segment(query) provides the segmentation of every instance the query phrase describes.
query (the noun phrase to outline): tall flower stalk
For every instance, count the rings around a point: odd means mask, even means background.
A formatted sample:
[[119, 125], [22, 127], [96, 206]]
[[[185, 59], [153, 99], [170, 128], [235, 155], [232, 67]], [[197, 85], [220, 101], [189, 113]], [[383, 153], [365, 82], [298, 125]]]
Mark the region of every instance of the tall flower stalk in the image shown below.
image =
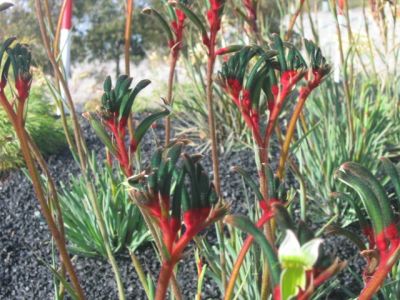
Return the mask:
[[[268, 155], [271, 138], [283, 108], [293, 98], [298, 98], [298, 103], [287, 131], [281, 157], [281, 166], [278, 171], [278, 175], [282, 173], [286, 160], [290, 142], [293, 136], [294, 128], [305, 101], [309, 95], [321, 82], [330, 69], [318, 48], [311, 42], [305, 41], [307, 52], [309, 56], [309, 65], [297, 49], [293, 46], [288, 44], [284, 45], [279, 36], [275, 34], [273, 49], [264, 50], [260, 47], [246, 47], [235, 54], [223, 65], [219, 78], [222, 85], [240, 111], [245, 123], [252, 133], [254, 139], [256, 160], [258, 169], [259, 185], [259, 204], [263, 214], [257, 224], [258, 228], [264, 226], [266, 236], [270, 244], [274, 245], [274, 236], [269, 223], [271, 211], [271, 205], [279, 199], [272, 198], [273, 194], [269, 190], [270, 179], [268, 166], [269, 160]], [[253, 240], [249, 237], [245, 242], [236, 262], [228, 287], [226, 300], [232, 292], [238, 271], [244, 259], [245, 254], [249, 249]], [[306, 85], [299, 86], [304, 80]], [[266, 277], [263, 282], [268, 282]], [[265, 285], [263, 290], [267, 291]]]
[[[172, 107], [173, 101], [173, 89], [177, 63], [178, 61], [183, 44], [183, 36], [186, 18], [185, 14], [177, 5], [178, 2], [184, 4], [188, 1], [181, 0], [177, 1], [169, 1], [168, 3], [169, 21], [161, 14], [153, 8], [145, 8], [142, 13], [150, 15], [157, 19], [165, 32], [168, 40], [168, 46], [170, 50], [169, 59], [169, 71], [167, 87], [167, 93], [166, 104]], [[171, 138], [171, 120], [169, 115], [165, 120], [165, 145], [169, 145]]]
[[[207, 103], [209, 136], [210, 136], [213, 168], [213, 181], [217, 195], [221, 197], [221, 189], [219, 169], [219, 161], [217, 139], [217, 133], [215, 121], [213, 100], [213, 77], [216, 58], [219, 54], [216, 48], [218, 34], [221, 28], [221, 23], [226, 0], [210, 0], [206, 2], [207, 4], [207, 8], [206, 17], [209, 29], [208, 31], [202, 20], [187, 6], [177, 2], [175, 4], [197, 28], [200, 32], [203, 43], [207, 50], [206, 88], [206, 99]], [[226, 284], [226, 264], [224, 243], [223, 224], [222, 222], [218, 222], [217, 227], [220, 249], [221, 276], [222, 280], [222, 287], [225, 288]]]
[[[126, 17], [125, 21], [124, 42], [124, 53], [125, 73], [128, 77], [129, 76], [131, 75], [130, 64], [131, 37], [132, 33], [132, 19], [134, 7], [134, 0], [126, 0], [125, 9], [125, 13]], [[128, 129], [131, 140], [132, 139], [134, 134], [133, 132], [134, 128], [132, 113], [130, 113], [128, 120]]]
[[[206, 93], [208, 113], [209, 132], [211, 141], [212, 158], [213, 168], [213, 178], [216, 191], [219, 198], [221, 195], [221, 189], [219, 169], [219, 162], [217, 140], [217, 133], [215, 121], [213, 102], [213, 76], [216, 58], [217, 56], [216, 51], [217, 35], [221, 28], [221, 22], [225, 1], [226, 0], [209, 0], [209, 8], [207, 12], [207, 18], [210, 30], [208, 35], [203, 35], [203, 43], [208, 49], [208, 57], [206, 77]], [[224, 290], [226, 286], [226, 265], [223, 228], [223, 223], [219, 222], [217, 225], [217, 229], [219, 232], [220, 255], [222, 286]]]
[[[32, 76], [30, 71], [31, 55], [26, 45], [17, 44], [11, 49], [14, 39], [9, 39], [2, 44], [0, 51], [0, 67], [2, 64], [2, 59], [6, 51], [8, 55], [3, 66], [0, 79], [0, 103], [6, 112], [9, 119], [17, 135], [23, 156], [25, 160], [28, 171], [31, 177], [34, 189], [42, 212], [59, 251], [62, 263], [71, 280], [76, 296], [80, 299], [85, 299], [84, 292], [80, 284], [75, 270], [70, 259], [67, 249], [63, 228], [62, 217], [59, 210], [58, 215], [59, 220], [58, 223], [52, 213], [52, 209], [50, 203], [57, 201], [51, 193], [48, 197], [42, 185], [38, 170], [37, 170], [32, 152], [37, 156], [39, 155], [39, 162], [41, 165], [40, 154], [37, 150], [25, 129], [25, 110], [29, 95], [32, 80]], [[10, 82], [8, 76], [10, 65], [14, 73], [14, 87], [16, 91], [16, 100], [13, 105], [7, 97], [5, 93], [5, 89]]]
[[[199, 155], [190, 156], [182, 153], [184, 143], [178, 141], [169, 146], [166, 150], [159, 149], [153, 155], [149, 169], [128, 179], [131, 197], [153, 221], [161, 233], [163, 248], [163, 259], [157, 285], [155, 300], [161, 300], [165, 299], [169, 283], [175, 266], [181, 259], [184, 250], [192, 239], [200, 232], [208, 226], [222, 218], [227, 213], [227, 207], [219, 202], [215, 189], [199, 162]], [[183, 167], [178, 166], [178, 160], [182, 160]]]
[[[144, 119], [135, 129], [132, 137], [128, 136], [127, 127], [129, 118], [135, 99], [139, 92], [151, 83], [149, 80], [143, 80], [138, 83], [135, 88], [131, 88], [132, 78], [126, 75], [120, 75], [113, 89], [111, 78], [107, 77], [104, 83], [104, 93], [102, 97], [102, 104], [97, 114], [89, 113], [84, 114], [91, 124], [95, 132], [102, 141], [108, 150], [117, 161], [125, 176], [129, 177], [133, 175], [135, 169], [133, 163], [133, 157], [143, 137], [153, 122], [169, 114], [168, 110], [161, 111], [153, 114]], [[127, 138], [129, 143], [126, 143]]]

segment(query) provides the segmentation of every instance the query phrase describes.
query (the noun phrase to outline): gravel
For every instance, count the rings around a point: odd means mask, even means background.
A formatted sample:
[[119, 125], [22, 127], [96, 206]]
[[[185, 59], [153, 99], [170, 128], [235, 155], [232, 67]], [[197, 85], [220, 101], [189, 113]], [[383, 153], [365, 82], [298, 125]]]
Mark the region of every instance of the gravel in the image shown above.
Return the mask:
[[[0, 183], [0, 299], [52, 299], [54, 292], [51, 274], [46, 267], [40, 264], [38, 258], [51, 262], [52, 248], [51, 239], [47, 227], [40, 213], [38, 204], [30, 182], [20, 169], [9, 173]], [[110, 266], [104, 259], [75, 256], [73, 259], [82, 284], [88, 299], [117, 299], [117, 290], [113, 274]], [[221, 170], [223, 196], [232, 204], [233, 213], [246, 213], [247, 209], [243, 190], [242, 181], [238, 175], [231, 173], [230, 167], [234, 165], [240, 165], [251, 171], [256, 169], [252, 153], [249, 149], [238, 152], [232, 152], [222, 157]], [[364, 263], [351, 243], [340, 237], [328, 237], [324, 246], [331, 254], [337, 254], [340, 258], [349, 260], [349, 265], [359, 274]], [[194, 261], [193, 248], [188, 248], [184, 263], [180, 265], [178, 280], [181, 286], [184, 299], [194, 299], [197, 283], [197, 273]], [[146, 299], [144, 291], [140, 284], [127, 254], [117, 255], [118, 263], [125, 286], [127, 299]], [[69, 178], [79, 172], [79, 168], [68, 151], [59, 155], [48, 158], [48, 164], [56, 182], [68, 182]], [[151, 243], [140, 247], [135, 253], [143, 265], [145, 273], [157, 276], [159, 268], [159, 263]], [[343, 299], [339, 292], [343, 286], [355, 292], [361, 288], [349, 271], [343, 271], [339, 277], [340, 286], [329, 299]], [[90, 130], [86, 124], [83, 129], [89, 148], [95, 152], [100, 160], [104, 158], [104, 150], [100, 143]], [[203, 299], [220, 299], [220, 293], [216, 285], [210, 278], [206, 278], [203, 290]], [[152, 134], [147, 134], [142, 147], [145, 154], [155, 147]], [[210, 158], [204, 157], [204, 166], [206, 170], [211, 170]], [[157, 136], [162, 136], [163, 128], [155, 130]], [[216, 239], [211, 231], [211, 240]]]

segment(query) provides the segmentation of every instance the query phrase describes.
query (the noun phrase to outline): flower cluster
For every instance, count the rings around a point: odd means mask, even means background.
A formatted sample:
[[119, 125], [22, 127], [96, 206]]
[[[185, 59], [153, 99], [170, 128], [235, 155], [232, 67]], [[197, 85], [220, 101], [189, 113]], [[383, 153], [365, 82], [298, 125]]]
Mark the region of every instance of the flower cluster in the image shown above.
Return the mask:
[[168, 42], [168, 46], [174, 59], [177, 60], [181, 49], [182, 49], [183, 37], [183, 33], [187, 16], [186, 15], [187, 11], [191, 12], [189, 8], [185, 5], [189, 5], [189, 1], [185, 0], [169, 0], [167, 5], [168, 11], [168, 18], [166, 18], [159, 12], [153, 8], [147, 7], [142, 10], [142, 13], [154, 17], [159, 23], [163, 29], [166, 34]]
[[151, 160], [151, 166], [145, 171], [128, 179], [131, 197], [153, 221], [160, 230], [163, 244], [162, 248], [164, 255], [161, 269], [158, 281], [156, 299], [165, 299], [166, 290], [174, 268], [181, 258], [183, 251], [192, 239], [209, 225], [221, 219], [227, 212], [227, 206], [219, 202], [213, 185], [199, 162], [201, 156], [195, 155], [188, 155], [181, 152], [185, 142], [177, 141], [164, 150], [160, 149], [156, 151]]
[[[111, 78], [108, 76], [104, 83], [104, 93], [101, 99], [101, 106], [97, 113], [97, 118], [92, 114], [88, 113], [84, 115], [88, 119], [96, 133], [108, 149], [116, 158], [126, 176], [133, 176], [132, 157], [136, 150], [142, 138], [154, 121], [169, 114], [168, 110], [162, 111], [149, 116], [140, 123], [135, 129], [134, 136], [129, 140], [129, 148], [125, 142], [127, 135], [127, 123], [136, 97], [140, 91], [150, 84], [150, 80], [143, 80], [138, 83], [135, 88], [131, 89], [132, 78], [126, 75], [120, 75], [113, 89]], [[111, 133], [111, 139], [110, 137], [108, 133]]]
[[27, 45], [18, 43], [14, 47], [10, 47], [13, 42], [14, 42], [15, 38], [10, 38], [4, 42], [0, 50], [0, 66], [2, 63], [2, 59], [5, 52], [7, 53], [7, 58], [4, 64], [3, 69], [0, 80], [0, 93], [4, 94], [4, 90], [7, 84], [8, 80], [8, 72], [11, 65], [14, 75], [14, 80], [15, 88], [19, 102], [23, 105], [26, 101], [29, 96], [32, 80], [32, 75], [30, 70], [31, 62], [31, 54], [29, 50]]
[[[184, 142], [178, 141], [169, 146], [166, 150], [158, 149], [151, 159], [151, 165], [149, 169], [142, 173], [129, 179], [130, 193], [134, 201], [148, 212], [150, 216], [154, 219], [162, 234], [164, 244], [171, 258], [174, 262], [178, 261], [183, 250], [193, 237], [210, 224], [221, 218], [227, 212], [226, 207], [216, 203], [217, 197], [213, 185], [199, 162], [199, 155], [190, 156], [182, 153]], [[184, 166], [177, 166], [180, 159]], [[179, 234], [184, 224], [184, 233]], [[186, 187], [186, 179], [190, 184]]]
[[[307, 84], [300, 87], [298, 93], [298, 98], [306, 98], [323, 80], [325, 76], [329, 71], [329, 67], [322, 56], [320, 50], [313, 43], [306, 41], [306, 46], [311, 62], [308, 66], [301, 54], [294, 46], [283, 43], [279, 36], [275, 35], [273, 48], [266, 50], [258, 46], [245, 47], [234, 55], [224, 64], [220, 73], [220, 82], [240, 110], [246, 124], [252, 131], [255, 140], [258, 146], [265, 147], [272, 133], [277, 120], [287, 99], [292, 95], [299, 82], [304, 78]], [[268, 113], [267, 129], [262, 128], [260, 122], [261, 116]], [[263, 100], [263, 93], [266, 101]]]
[[170, 25], [174, 34], [174, 39], [169, 41], [169, 46], [172, 52], [173, 58], [177, 58], [181, 49], [182, 49], [183, 33], [186, 17], [185, 13], [180, 9], [175, 7], [174, 10], [175, 13], [174, 18]]
[[203, 43], [209, 48], [211, 47], [214, 42], [211, 40], [215, 39], [215, 37], [218, 31], [220, 30], [223, 11], [226, 0], [209, 0], [209, 6], [210, 6], [207, 12], [207, 19], [210, 29], [210, 35], [203, 35]]

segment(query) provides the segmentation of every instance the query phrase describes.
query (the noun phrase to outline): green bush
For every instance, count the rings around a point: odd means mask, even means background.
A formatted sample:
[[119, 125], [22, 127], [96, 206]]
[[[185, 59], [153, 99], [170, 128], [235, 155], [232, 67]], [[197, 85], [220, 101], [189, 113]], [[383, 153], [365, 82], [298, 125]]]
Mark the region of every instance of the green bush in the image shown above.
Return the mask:
[[[298, 137], [306, 137], [299, 145], [295, 152], [305, 182], [308, 199], [315, 205], [309, 205], [309, 209], [315, 209], [317, 219], [326, 214], [330, 215], [334, 213], [336, 204], [329, 200], [331, 192], [338, 189], [337, 184], [332, 175], [341, 164], [347, 161], [358, 162], [374, 172], [377, 168], [379, 158], [383, 156], [398, 156], [397, 146], [400, 136], [399, 111], [396, 107], [396, 91], [397, 86], [394, 81], [393, 89], [385, 88], [375, 81], [360, 77], [354, 88], [351, 109], [351, 115], [354, 128], [354, 140], [349, 129], [344, 93], [342, 87], [329, 80], [320, 88], [320, 92], [312, 96], [307, 103], [304, 113], [306, 127], [298, 125]], [[354, 214], [350, 212], [352, 207], [339, 204], [340, 217], [345, 223], [354, 221]]]
[[[67, 144], [62, 127], [61, 122], [55, 119], [54, 114], [54, 107], [50, 104], [48, 99], [41, 89], [36, 87], [31, 90], [27, 111], [26, 122], [26, 128], [44, 156], [58, 153], [66, 148]], [[23, 165], [23, 160], [20, 153], [18, 141], [4, 110], [0, 107], [0, 173]]]
[[[91, 165], [94, 176], [92, 181], [97, 197], [98, 204], [103, 218], [109, 239], [109, 243], [114, 254], [127, 249], [131, 252], [144, 242], [149, 240], [150, 236], [139, 210], [136, 205], [132, 204], [129, 200], [128, 194], [125, 187], [120, 183], [125, 180], [122, 174], [113, 174], [111, 169], [107, 167], [97, 167], [93, 157]], [[100, 230], [97, 222], [93, 207], [89, 198], [89, 192], [83, 175], [71, 178], [70, 185], [66, 186], [63, 183], [59, 195], [67, 239], [72, 252], [89, 256], [101, 255], [107, 259], [107, 255]]]

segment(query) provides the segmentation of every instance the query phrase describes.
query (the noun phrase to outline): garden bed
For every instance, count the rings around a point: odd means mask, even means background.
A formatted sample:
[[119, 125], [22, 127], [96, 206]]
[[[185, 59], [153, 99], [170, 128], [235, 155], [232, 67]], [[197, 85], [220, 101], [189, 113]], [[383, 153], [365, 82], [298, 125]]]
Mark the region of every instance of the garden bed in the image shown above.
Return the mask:
[[[0, 299], [50, 299], [54, 293], [51, 272], [39, 262], [38, 257], [51, 263], [51, 237], [39, 209], [38, 204], [31, 183], [21, 170], [10, 172], [0, 183]], [[74, 259], [80, 279], [89, 299], [117, 299], [117, 289], [111, 267], [103, 258], [88, 258], [77, 255]], [[256, 170], [251, 150], [244, 149], [236, 152], [231, 152], [224, 156], [221, 165], [222, 190], [224, 198], [231, 203], [231, 210], [236, 213], [246, 213], [243, 185], [240, 177], [230, 171], [231, 166], [240, 165], [251, 171]], [[333, 254], [343, 259], [347, 259], [350, 267], [355, 273], [360, 273], [364, 263], [356, 248], [343, 237], [328, 237], [324, 245]], [[116, 256], [122, 275], [128, 299], [144, 299], [145, 295], [131, 262], [129, 255], [125, 253]], [[192, 249], [189, 248], [179, 271], [178, 280], [181, 286], [184, 299], [194, 299], [197, 285], [197, 273]], [[78, 174], [80, 169], [67, 151], [60, 155], [50, 157], [48, 161], [51, 172], [57, 182], [62, 181], [68, 184], [70, 176]], [[343, 290], [347, 289], [356, 293], [362, 288], [361, 283], [357, 282], [348, 270], [344, 270], [338, 277], [333, 293], [329, 299], [343, 299]], [[145, 268], [145, 272], [154, 275], [158, 274], [159, 263], [151, 243], [146, 243], [135, 252]], [[104, 152], [101, 144], [85, 124], [84, 131], [89, 148], [95, 151], [100, 159], [104, 159]], [[220, 299], [220, 294], [216, 285], [211, 279], [207, 279], [203, 287], [204, 299]], [[148, 134], [142, 145], [145, 158], [155, 146], [151, 134]], [[207, 170], [211, 170], [209, 157], [204, 157], [204, 165]], [[156, 135], [162, 137], [163, 129], [156, 129]], [[216, 237], [210, 231], [211, 238]]]

